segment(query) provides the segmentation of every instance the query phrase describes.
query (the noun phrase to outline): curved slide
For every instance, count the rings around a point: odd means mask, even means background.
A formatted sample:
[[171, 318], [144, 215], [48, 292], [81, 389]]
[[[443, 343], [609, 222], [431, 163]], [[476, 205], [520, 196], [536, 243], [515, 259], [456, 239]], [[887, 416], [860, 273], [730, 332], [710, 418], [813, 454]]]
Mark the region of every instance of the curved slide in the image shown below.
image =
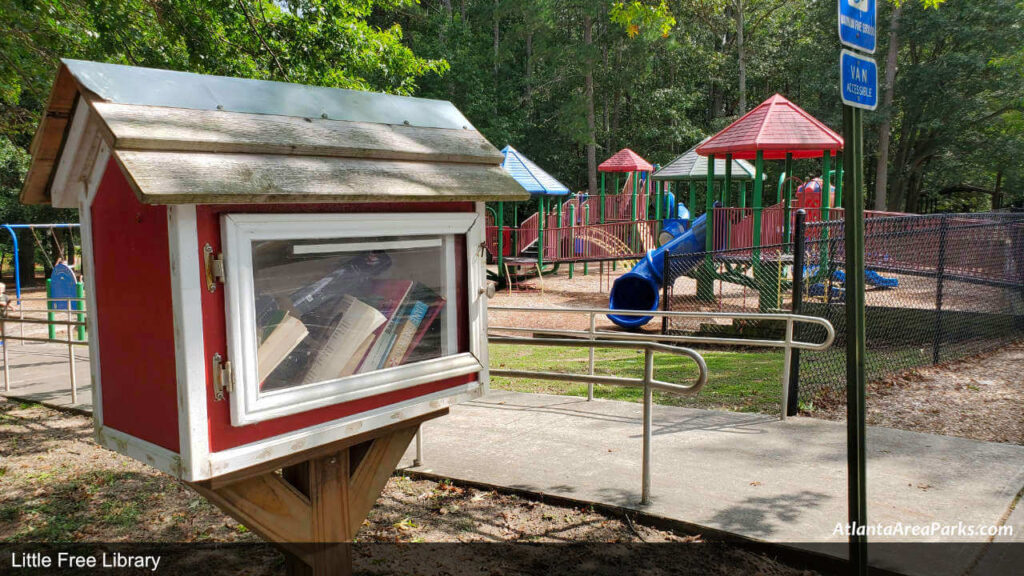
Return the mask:
[[[675, 237], [657, 249], [648, 251], [645, 257], [629, 272], [620, 277], [613, 283], [609, 298], [609, 308], [613, 310], [657, 310], [659, 306], [665, 253], [678, 254], [700, 253], [705, 251], [705, 214], [693, 221], [689, 230]], [[611, 314], [607, 317], [617, 325], [624, 328], [639, 328], [651, 320], [653, 316], [631, 316]], [[699, 264], [700, 258], [694, 258], [692, 262], [687, 262], [684, 272], [692, 269]], [[675, 230], [679, 232], [679, 228], [666, 226], [665, 231]]]

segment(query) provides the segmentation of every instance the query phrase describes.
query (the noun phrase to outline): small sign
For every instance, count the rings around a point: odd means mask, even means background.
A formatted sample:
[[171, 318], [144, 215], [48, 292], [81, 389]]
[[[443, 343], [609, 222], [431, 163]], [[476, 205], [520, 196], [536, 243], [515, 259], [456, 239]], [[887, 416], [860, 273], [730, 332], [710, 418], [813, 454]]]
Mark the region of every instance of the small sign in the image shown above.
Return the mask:
[[838, 0], [838, 18], [839, 36], [843, 45], [872, 54], [876, 51], [876, 0]]
[[861, 56], [845, 49], [841, 51], [840, 67], [841, 89], [841, 97], [844, 104], [869, 110], [876, 110], [878, 102], [878, 79], [877, 66], [873, 58]]

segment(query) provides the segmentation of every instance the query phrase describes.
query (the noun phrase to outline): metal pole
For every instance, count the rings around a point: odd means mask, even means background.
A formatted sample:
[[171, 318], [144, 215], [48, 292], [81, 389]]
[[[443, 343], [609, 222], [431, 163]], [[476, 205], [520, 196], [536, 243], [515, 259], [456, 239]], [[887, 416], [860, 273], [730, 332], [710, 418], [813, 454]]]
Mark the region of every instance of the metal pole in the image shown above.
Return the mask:
[[707, 162], [706, 195], [705, 202], [705, 245], [704, 249], [706, 253], [703, 265], [703, 273], [697, 276], [697, 297], [700, 302], [714, 302], [714, 262], [711, 252], [715, 249], [714, 242], [714, 235], [715, 231], [713, 207], [714, 197], [714, 165], [715, 155], [708, 155]]
[[[73, 340], [72, 336], [73, 332], [73, 327], [68, 323], [67, 330], [67, 342], [69, 357], [70, 372], [71, 392], [71, 398], [72, 404], [78, 404], [77, 386], [75, 368], [75, 362]], [[73, 318], [71, 308], [71, 304], [69, 300], [67, 314], [68, 322], [71, 322]]]
[[[595, 373], [595, 349], [592, 345], [589, 350], [588, 374], [592, 377]], [[596, 316], [592, 311], [589, 315], [590, 319], [590, 340], [593, 341], [596, 339]], [[594, 398], [594, 384], [591, 379], [588, 383], [587, 401], [592, 401]]]
[[[845, 220], [846, 295], [847, 367], [847, 447], [848, 469], [848, 512], [850, 525], [856, 529], [867, 525], [866, 477], [865, 358], [865, 307], [863, 167], [863, 135], [862, 110], [848, 106], [843, 106], [843, 128], [846, 150], [844, 154], [846, 178], [849, 188], [844, 196]], [[849, 537], [849, 553], [851, 573], [861, 576], [867, 576], [867, 536], [852, 530]]]
[[729, 206], [731, 188], [732, 186], [732, 166], [733, 162], [732, 158], [732, 154], [726, 154], [725, 159], [725, 174], [721, 198], [723, 207]]
[[783, 188], [779, 190], [780, 195], [784, 195], [784, 243], [791, 243], [791, 221], [793, 193], [793, 180], [792, 176], [793, 164], [793, 158], [792, 153], [787, 152], [785, 160]]
[[599, 223], [604, 225], [605, 221], [605, 204], [606, 200], [605, 181], [606, 176], [605, 172], [601, 172], [600, 202], [599, 211]]
[[939, 249], [936, 273], [936, 301], [934, 335], [933, 346], [933, 364], [938, 364], [940, 359], [942, 332], [942, 316], [944, 284], [944, 273], [946, 254], [948, 219], [943, 216], [939, 216], [940, 220], [940, 228]]
[[791, 345], [793, 341], [793, 321], [789, 318], [786, 322], [785, 339], [786, 345], [784, 349], [784, 360], [781, 384], [782, 384], [782, 395], [780, 419], [784, 421], [786, 420], [790, 402], [790, 384], [792, 360], [792, 355], [793, 351]]
[[499, 277], [504, 269], [504, 202], [499, 201], [496, 213], [496, 221], [498, 237], [497, 238], [497, 246], [498, 252], [496, 259]]
[[416, 455], [412, 460], [413, 467], [416, 468], [423, 465], [423, 425], [421, 424], [416, 427]]
[[[792, 313], [797, 314], [802, 313], [802, 309], [806, 243], [806, 212], [800, 208], [795, 215], [795, 233], [793, 255]], [[788, 401], [786, 409], [786, 415], [795, 416], [799, 409], [799, 392], [800, 348], [792, 350], [792, 364], [790, 370]]]
[[8, 341], [6, 335], [6, 312], [3, 312], [2, 316], [0, 316], [0, 339], [2, 339], [3, 353], [3, 367], [4, 383], [5, 393], [10, 391], [9, 365], [8, 358]]
[[653, 393], [653, 389], [650, 385], [653, 379], [653, 353], [647, 348], [645, 356], [644, 392], [643, 415], [643, 433], [642, 480], [641, 505], [650, 505], [651, 471], [651, 456]]

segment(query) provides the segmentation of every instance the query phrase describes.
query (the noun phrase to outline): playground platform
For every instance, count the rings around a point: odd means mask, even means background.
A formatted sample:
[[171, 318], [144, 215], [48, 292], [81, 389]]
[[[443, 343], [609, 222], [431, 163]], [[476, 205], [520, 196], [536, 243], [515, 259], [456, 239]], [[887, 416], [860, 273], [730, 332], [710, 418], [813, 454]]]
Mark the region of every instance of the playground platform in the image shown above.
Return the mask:
[[[723, 533], [835, 555], [845, 555], [845, 536], [834, 533], [837, 524], [846, 520], [846, 483], [845, 424], [801, 417], [782, 422], [771, 416], [664, 406], [654, 407], [652, 505], [640, 507], [641, 405], [634, 403], [526, 393], [494, 392], [484, 398], [454, 407], [449, 416], [426, 423], [423, 429], [424, 459], [422, 467], [412, 468], [412, 447], [400, 465], [411, 471], [485, 485], [639, 512], [708, 536]], [[1007, 525], [1015, 528], [1012, 536], [996, 536], [995, 541], [1024, 542], [1024, 504], [1014, 505], [1024, 488], [1024, 447], [873, 427], [868, 429], [868, 476], [869, 522], [882, 524]], [[933, 537], [919, 540], [970, 542], [922, 549], [885, 547], [871, 549], [871, 565], [909, 575], [1009, 574], [1020, 568], [1020, 548], [978, 547], [987, 537]], [[83, 412], [92, 411], [86, 350], [76, 350], [80, 402], [71, 405], [66, 345], [13, 343], [9, 352], [12, 378], [10, 397]], [[872, 543], [896, 539], [875, 536]]]
[[[787, 543], [821, 553], [845, 555], [845, 536], [835, 533], [837, 523], [846, 521], [846, 424], [807, 418], [792, 418], [785, 422], [770, 416], [663, 406], [654, 407], [652, 505], [640, 507], [641, 405], [634, 403], [497, 391], [482, 399], [454, 407], [449, 416], [423, 425], [423, 466], [411, 471], [578, 501], [597, 503], [680, 522], [691, 530], [729, 533], [773, 543]], [[868, 428], [868, 506], [870, 523], [914, 525], [996, 525], [1015, 522], [1012, 540], [1024, 543], [1024, 504], [1011, 510], [1024, 486], [1024, 447], [880, 428]], [[983, 550], [978, 545], [950, 545], [909, 554], [907, 548], [884, 547], [872, 551], [871, 565], [900, 573], [938, 575], [1011, 573], [1011, 558]], [[986, 537], [944, 538], [936, 535], [919, 541], [986, 542]], [[401, 465], [411, 466], [413, 453], [410, 449]], [[876, 536], [872, 542], [909, 540]]]

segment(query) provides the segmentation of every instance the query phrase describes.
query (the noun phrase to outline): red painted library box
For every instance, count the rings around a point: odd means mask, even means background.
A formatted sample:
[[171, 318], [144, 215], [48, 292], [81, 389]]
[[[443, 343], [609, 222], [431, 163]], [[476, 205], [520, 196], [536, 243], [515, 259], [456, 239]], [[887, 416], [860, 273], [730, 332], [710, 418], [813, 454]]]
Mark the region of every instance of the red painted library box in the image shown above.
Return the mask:
[[484, 393], [487, 381], [484, 201], [524, 199], [526, 193], [499, 168], [502, 157], [449, 102], [68, 60], [62, 62], [44, 118], [33, 144], [33, 162], [21, 199], [81, 210], [96, 437], [101, 444], [192, 482], [215, 478], [418, 417]]

